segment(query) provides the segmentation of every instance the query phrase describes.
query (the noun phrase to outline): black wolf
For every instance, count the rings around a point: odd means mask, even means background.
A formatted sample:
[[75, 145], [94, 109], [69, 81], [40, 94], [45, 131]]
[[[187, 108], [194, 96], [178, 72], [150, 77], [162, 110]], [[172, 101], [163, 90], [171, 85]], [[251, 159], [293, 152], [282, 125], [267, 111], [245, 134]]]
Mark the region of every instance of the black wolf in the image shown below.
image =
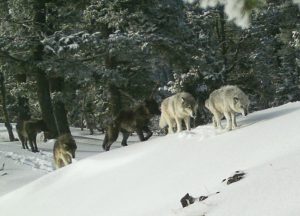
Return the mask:
[[[119, 132], [123, 134], [122, 146], [127, 146], [127, 140], [131, 132], [136, 132], [140, 140], [143, 141], [148, 140], [152, 136], [152, 132], [148, 127], [150, 120], [154, 115], [160, 115], [159, 104], [152, 98], [149, 99], [146, 99], [143, 103], [137, 106], [133, 109], [121, 111], [112, 124], [110, 124], [106, 130], [104, 141], [102, 146], [104, 150], [108, 151], [113, 142], [115, 142], [118, 137]], [[146, 136], [142, 133], [145, 132]]]
[[27, 141], [29, 141], [29, 144], [32, 152], [38, 152], [37, 144], [36, 143], [36, 139], [37, 133], [41, 132], [42, 131], [47, 132], [47, 127], [45, 123], [42, 119], [31, 119], [29, 120], [17, 122], [16, 129], [20, 140], [22, 144], [23, 149], [28, 149]]

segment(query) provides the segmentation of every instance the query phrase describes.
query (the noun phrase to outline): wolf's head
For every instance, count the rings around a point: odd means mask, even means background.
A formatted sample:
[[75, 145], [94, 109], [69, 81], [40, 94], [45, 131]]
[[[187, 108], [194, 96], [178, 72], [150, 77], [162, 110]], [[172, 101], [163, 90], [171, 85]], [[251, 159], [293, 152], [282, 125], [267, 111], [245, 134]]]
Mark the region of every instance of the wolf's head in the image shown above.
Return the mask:
[[145, 100], [145, 105], [147, 109], [148, 109], [150, 114], [155, 115], [160, 115], [161, 113], [160, 108], [159, 110], [159, 106], [155, 99], [151, 97]]
[[181, 97], [182, 105], [182, 107], [185, 113], [187, 113], [190, 117], [195, 118], [196, 118], [197, 105], [195, 100], [192, 95], [188, 95], [188, 97]]
[[233, 97], [234, 111], [235, 111], [242, 114], [243, 116], [247, 116], [248, 114], [248, 109], [250, 102], [248, 96], [247, 96], [244, 94], [241, 94], [237, 95]]
[[65, 134], [61, 135], [58, 139], [58, 142], [61, 142], [64, 149], [66, 153], [67, 154], [71, 156], [73, 158], [75, 158], [75, 152], [77, 148], [76, 142], [75, 141], [71, 134]]

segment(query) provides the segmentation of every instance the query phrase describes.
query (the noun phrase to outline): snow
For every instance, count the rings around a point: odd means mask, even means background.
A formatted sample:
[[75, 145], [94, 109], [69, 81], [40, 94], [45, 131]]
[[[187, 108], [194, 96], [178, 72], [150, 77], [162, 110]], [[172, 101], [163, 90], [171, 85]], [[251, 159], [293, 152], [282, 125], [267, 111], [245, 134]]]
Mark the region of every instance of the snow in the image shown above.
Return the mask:
[[[72, 130], [79, 147], [76, 153], [76, 162], [64, 168], [54, 171], [51, 165], [51, 149], [53, 145], [53, 141], [38, 144], [42, 152], [35, 154], [21, 149], [19, 142], [0, 142], [0, 166], [5, 161], [5, 170], [0, 172], [0, 215], [11, 216], [27, 215], [36, 216], [58, 215], [63, 216], [92, 216], [96, 215], [115, 216], [217, 216], [245, 216], [262, 215], [267, 216], [300, 215], [300, 190], [299, 186], [300, 174], [298, 170], [300, 163], [300, 136], [298, 124], [300, 117], [300, 102], [295, 102], [278, 107], [252, 113], [246, 117], [239, 116], [237, 120], [240, 127], [230, 132], [217, 130], [210, 125], [199, 126], [190, 132], [184, 131], [178, 134], [174, 134], [161, 137], [155, 137], [146, 142], [137, 142], [135, 136], [130, 138], [130, 146], [120, 148], [119, 142], [113, 145], [113, 149], [108, 152], [100, 152], [103, 135], [87, 135], [88, 131]], [[181, 208], [180, 199], [187, 193], [195, 197], [210, 195], [206, 200], [195, 203], [185, 208]], [[221, 181], [234, 174], [238, 169], [246, 173], [244, 179], [229, 185]], [[4, 140], [2, 127], [0, 139]], [[6, 172], [6, 175], [1, 176], [1, 172]]]
[[[235, 22], [235, 24], [243, 28], [248, 28], [250, 25], [250, 15], [251, 11], [245, 11], [244, 6], [248, 0], [200, 0], [182, 0], [185, 2], [192, 3], [198, 1], [201, 3], [201, 8], [215, 7], [219, 4], [224, 5], [224, 10], [227, 16], [228, 16], [228, 20], [231, 20]], [[298, 6], [300, 10], [300, 0], [293, 0], [294, 4], [298, 5]], [[262, 4], [265, 2], [263, 1], [258, 1], [258, 3]]]
[[[239, 26], [243, 28], [248, 28], [250, 24], [250, 18], [249, 20], [250, 12], [244, 10], [244, 5], [247, 0], [230, 0], [226, 1], [220, 0], [201, 0], [203, 1], [198, 1], [202, 4], [201, 5], [202, 8], [215, 7], [219, 4], [225, 5], [224, 6], [224, 11], [228, 17], [228, 20], [232, 20], [233, 21]], [[199, 0], [184, 0], [185, 2], [192, 3], [197, 1]]]

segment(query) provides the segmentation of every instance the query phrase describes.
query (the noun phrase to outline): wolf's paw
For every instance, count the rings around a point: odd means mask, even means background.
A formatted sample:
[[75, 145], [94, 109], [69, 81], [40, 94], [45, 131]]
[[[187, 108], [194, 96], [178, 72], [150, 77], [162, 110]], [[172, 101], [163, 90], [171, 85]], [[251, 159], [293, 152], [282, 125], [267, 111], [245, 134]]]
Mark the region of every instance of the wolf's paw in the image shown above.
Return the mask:
[[225, 129], [226, 131], [230, 131], [234, 128], [228, 127], [226, 127]]

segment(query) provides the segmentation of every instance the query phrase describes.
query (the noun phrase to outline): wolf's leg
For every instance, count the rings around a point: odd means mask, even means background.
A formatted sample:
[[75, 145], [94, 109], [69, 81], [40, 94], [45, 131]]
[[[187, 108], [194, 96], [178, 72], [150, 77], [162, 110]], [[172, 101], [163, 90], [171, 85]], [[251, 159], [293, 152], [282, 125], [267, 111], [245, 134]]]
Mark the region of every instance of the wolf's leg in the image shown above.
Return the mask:
[[54, 152], [54, 165], [56, 169], [60, 168], [59, 165], [59, 158], [58, 160], [56, 156]]
[[151, 130], [146, 126], [144, 126], [143, 129], [144, 133], [145, 131], [147, 135], [146, 134], [145, 140], [148, 140], [153, 134]]
[[65, 166], [72, 163], [72, 160], [70, 156], [65, 154], [62, 156], [62, 160], [64, 165]]
[[222, 114], [220, 112], [216, 111], [214, 111], [213, 114], [213, 118], [214, 126], [215, 124], [217, 128], [222, 129], [221, 118], [222, 120]]
[[113, 126], [109, 126], [107, 129], [104, 141], [103, 140], [103, 144], [102, 146], [105, 151], [109, 151], [110, 150], [110, 146], [117, 140], [119, 132], [119, 129], [118, 128]]
[[106, 148], [106, 146], [108, 142], [108, 136], [107, 131], [106, 131], [104, 139], [102, 145], [103, 150], [107, 149]]
[[30, 138], [29, 141], [29, 143], [31, 151], [34, 152], [35, 152], [34, 145], [33, 147], [33, 142]]
[[182, 119], [176, 118], [175, 119], [177, 127], [177, 133], [182, 131]]
[[143, 131], [140, 129], [136, 130], [136, 131], [140, 140], [141, 141], [145, 141], [146, 140], [143, 134]]
[[33, 137], [33, 141], [34, 149], [35, 152], [38, 152], [38, 149], [36, 141], [36, 133]]
[[190, 131], [191, 130], [190, 121], [190, 117], [188, 116], [189, 117], [185, 117], [184, 120], [187, 130]]
[[56, 164], [55, 164], [57, 169], [63, 167], [64, 165], [63, 161], [60, 157], [56, 162]]
[[213, 115], [212, 120], [214, 128], [217, 128], [217, 123], [214, 116]]
[[24, 139], [24, 143], [25, 149], [29, 149], [28, 146], [27, 141], [28, 143], [28, 138], [25, 137]]
[[229, 112], [225, 112], [224, 114], [227, 121], [226, 130], [232, 130], [232, 123], [231, 114]]
[[26, 138], [21, 135], [19, 135], [20, 140], [22, 144], [22, 148], [25, 149], [26, 147], [25, 146], [25, 142]]
[[130, 133], [126, 131], [123, 131], [121, 132], [123, 137], [122, 142], [121, 141], [122, 146], [127, 146], [127, 140], [130, 135]]
[[166, 117], [165, 119], [168, 125], [168, 134], [173, 134], [174, 133], [173, 128], [173, 122], [172, 124], [173, 119], [172, 121], [169, 117]]
[[35, 152], [35, 149], [33, 143], [33, 138], [31, 133], [29, 136], [28, 134], [28, 139], [30, 147], [32, 152]]
[[231, 114], [232, 124], [232, 129], [236, 128], [237, 126], [235, 113], [232, 112]]
[[90, 135], [93, 135], [94, 133], [94, 131], [92, 127], [89, 128], [90, 132]]

